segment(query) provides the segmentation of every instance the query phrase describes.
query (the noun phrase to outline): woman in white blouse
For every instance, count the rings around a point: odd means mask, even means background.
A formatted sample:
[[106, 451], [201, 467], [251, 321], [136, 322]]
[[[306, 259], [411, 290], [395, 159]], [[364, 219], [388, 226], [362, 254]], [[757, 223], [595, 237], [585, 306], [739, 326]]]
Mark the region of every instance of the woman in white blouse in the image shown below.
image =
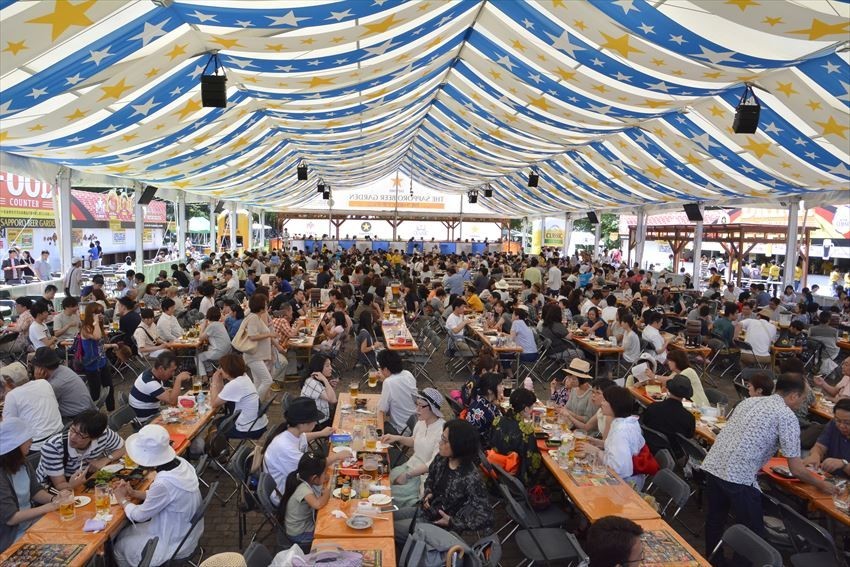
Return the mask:
[[[608, 432], [602, 452], [607, 466], [619, 475], [624, 481], [633, 483], [637, 491], [641, 489], [645, 480], [645, 474], [634, 474], [632, 458], [640, 452], [645, 443], [640, 426], [638, 416], [632, 414], [634, 400], [628, 389], [618, 386], [610, 386], [604, 390], [601, 408], [602, 412], [610, 422]], [[598, 451], [598, 449], [588, 444], [589, 451]]]
[[390, 475], [394, 504], [400, 508], [412, 506], [421, 498], [421, 493], [431, 462], [438, 453], [440, 436], [443, 429], [444, 421], [441, 409], [443, 402], [443, 396], [434, 388], [426, 388], [415, 395], [416, 414], [418, 419], [411, 436], [385, 435], [380, 440], [384, 443], [398, 443], [404, 446], [413, 448], [413, 454], [407, 462], [392, 469]]

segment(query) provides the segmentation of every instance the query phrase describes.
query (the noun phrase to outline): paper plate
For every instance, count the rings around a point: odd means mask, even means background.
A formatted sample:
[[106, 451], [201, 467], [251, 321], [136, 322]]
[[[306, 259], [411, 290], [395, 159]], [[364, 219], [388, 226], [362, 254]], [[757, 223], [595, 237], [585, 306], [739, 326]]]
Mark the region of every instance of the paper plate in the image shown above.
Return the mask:
[[392, 497], [390, 495], [382, 494], [373, 494], [368, 497], [368, 502], [374, 505], [381, 506], [388, 504], [392, 501]]
[[124, 464], [112, 464], [102, 467], [100, 470], [115, 474], [124, 468]]
[[79, 508], [83, 507], [87, 505], [91, 502], [91, 498], [87, 496], [75, 496], [74, 499], [75, 504], [75, 508]]
[[361, 515], [357, 515], [350, 518], [345, 522], [347, 526], [353, 529], [360, 530], [364, 530], [372, 527], [374, 520], [370, 517]]
[[336, 453], [349, 452], [349, 453], [353, 452], [350, 447], [346, 446], [336, 446], [331, 450]]

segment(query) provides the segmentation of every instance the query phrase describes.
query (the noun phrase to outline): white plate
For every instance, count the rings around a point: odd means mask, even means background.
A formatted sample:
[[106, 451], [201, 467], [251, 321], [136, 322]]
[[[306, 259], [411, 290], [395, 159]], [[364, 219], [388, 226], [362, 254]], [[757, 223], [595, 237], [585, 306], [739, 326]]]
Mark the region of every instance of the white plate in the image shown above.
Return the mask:
[[75, 504], [75, 508], [79, 508], [83, 507], [87, 505], [91, 502], [91, 498], [86, 496], [75, 496], [74, 499]]
[[101, 470], [106, 472], [113, 473], [113, 474], [118, 472], [124, 468], [124, 464], [112, 464], [110, 465], [104, 466]]
[[336, 498], [341, 499], [341, 488], [337, 488], [332, 491], [332, 496]]
[[353, 452], [351, 448], [347, 446], [336, 446], [331, 450], [336, 453], [348, 452], [351, 453]]
[[369, 496], [368, 500], [372, 505], [382, 506], [388, 504], [392, 501], [392, 497], [390, 495], [382, 494], [373, 494]]
[[362, 515], [357, 515], [350, 518], [345, 522], [347, 526], [353, 529], [360, 530], [364, 530], [372, 527], [374, 520], [370, 517]]

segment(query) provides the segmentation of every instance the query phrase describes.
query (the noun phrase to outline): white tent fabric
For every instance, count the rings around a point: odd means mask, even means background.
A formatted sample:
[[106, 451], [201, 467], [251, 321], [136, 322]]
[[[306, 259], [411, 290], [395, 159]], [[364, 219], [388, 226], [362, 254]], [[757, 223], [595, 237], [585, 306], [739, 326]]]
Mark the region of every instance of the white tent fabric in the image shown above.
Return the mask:
[[210, 223], [208, 218], [200, 217], [193, 217], [188, 220], [188, 232], [193, 233], [208, 233], [210, 230]]
[[[318, 177], [335, 187], [365, 186], [399, 169], [434, 189], [461, 192], [490, 182], [496, 195], [481, 201], [497, 213], [513, 216], [691, 202], [765, 201], [795, 195], [823, 200], [847, 199], [850, 176], [850, 61], [847, 38], [850, 31], [850, 4], [845, 0], [580, 1], [454, 0], [445, 2], [389, 0], [310, 2], [184, 1], [0, 0], [0, 152], [69, 167], [84, 174], [105, 176], [278, 210], [295, 207], [313, 195]], [[212, 52], [217, 52], [228, 79], [228, 108], [203, 108], [199, 82]], [[734, 134], [730, 126], [745, 83], [753, 86], [762, 106], [756, 134]], [[309, 163], [310, 180], [298, 182], [294, 171], [300, 159]], [[525, 186], [530, 167], [541, 174], [538, 188]]]

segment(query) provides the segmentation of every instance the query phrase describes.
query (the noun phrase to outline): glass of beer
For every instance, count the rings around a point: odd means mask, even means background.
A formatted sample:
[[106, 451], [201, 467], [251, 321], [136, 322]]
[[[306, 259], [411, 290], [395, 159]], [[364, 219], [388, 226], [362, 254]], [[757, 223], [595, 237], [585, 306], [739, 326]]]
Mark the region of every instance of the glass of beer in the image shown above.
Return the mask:
[[201, 376], [194, 376], [192, 384], [192, 392], [195, 396], [201, 392], [203, 382]]
[[372, 435], [368, 435], [365, 440], [365, 450], [370, 451], [376, 451], [377, 445], [377, 439]]
[[556, 416], [556, 410], [554, 401], [549, 401], [546, 405], [546, 416], [547, 420], [553, 420]]
[[368, 375], [368, 385], [370, 388], [374, 388], [377, 386], [378, 380], [378, 373], [375, 371], [370, 371]]
[[359, 384], [356, 382], [352, 382], [349, 386], [349, 393], [352, 400], [358, 396], [359, 392]]
[[359, 498], [364, 500], [369, 498], [370, 494], [369, 488], [373, 479], [371, 475], [361, 474], [359, 478]]
[[136, 468], [136, 464], [129, 455], [130, 454], [125, 453], [123, 457], [124, 465], [127, 469], [132, 469]]
[[586, 432], [577, 429], [574, 433], [574, 450], [577, 456], [583, 455], [584, 451], [584, 444], [586, 440]]
[[59, 492], [57, 499], [59, 506], [59, 513], [62, 521], [71, 521], [75, 519], [75, 503], [73, 491], [65, 489]]
[[340, 491], [340, 499], [344, 502], [348, 501], [351, 497], [351, 486], [347, 481], [342, 487]]
[[111, 503], [111, 487], [106, 483], [102, 483], [95, 486], [95, 502], [96, 514], [99, 516], [105, 516], [109, 515]]

